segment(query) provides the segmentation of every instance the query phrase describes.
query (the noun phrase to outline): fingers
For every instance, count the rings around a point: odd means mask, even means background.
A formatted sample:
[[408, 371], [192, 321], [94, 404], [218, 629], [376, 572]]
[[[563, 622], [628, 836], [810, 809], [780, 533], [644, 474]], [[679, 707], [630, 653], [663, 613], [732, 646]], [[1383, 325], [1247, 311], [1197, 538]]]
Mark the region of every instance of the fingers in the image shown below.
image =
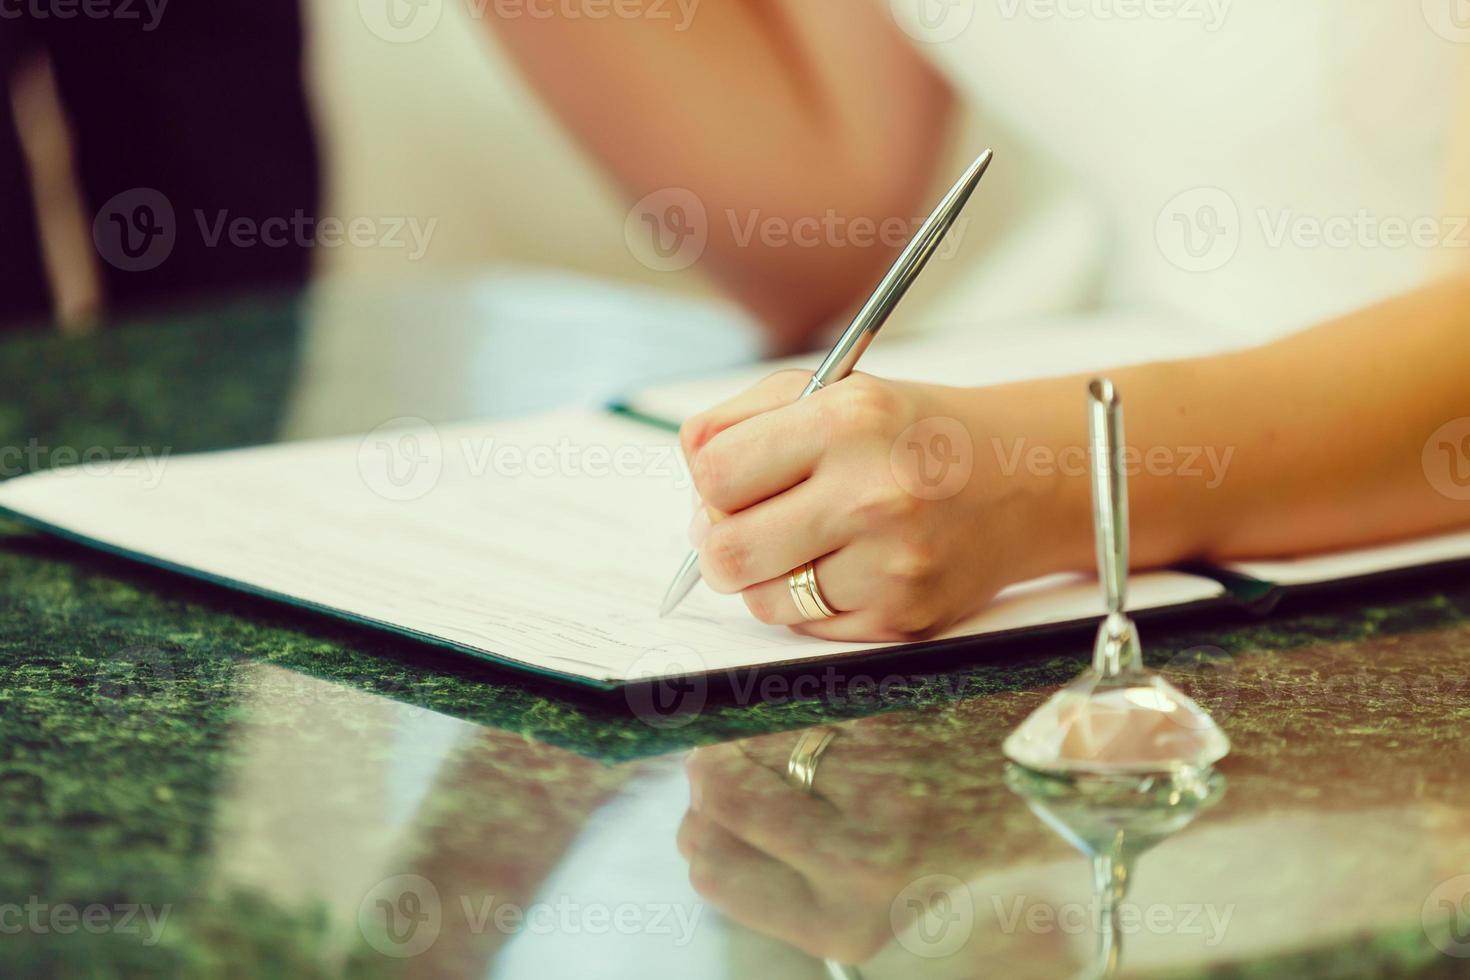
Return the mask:
[[[871, 604], [876, 580], [867, 572], [860, 546], [848, 546], [814, 561], [817, 588], [829, 607], [839, 613], [863, 608]], [[763, 623], [789, 626], [807, 622], [798, 609], [790, 591], [789, 571], [743, 590], [742, 597], [752, 615]]]
[[[909, 488], [897, 475], [892, 458], [906, 420], [921, 417], [931, 400], [946, 405], [939, 393], [856, 374], [809, 399], [791, 403], [806, 382], [802, 372], [777, 374], [744, 394], [691, 421], [684, 434], [697, 489], [713, 526], [700, 519], [699, 563], [703, 579], [718, 593], [740, 592], [754, 616], [763, 622], [790, 626], [807, 635], [842, 641], [912, 640], [932, 636], [994, 594], [981, 595], [996, 577], [988, 555], [969, 544], [986, 531], [969, 497], [948, 504]], [[809, 561], [815, 562], [818, 585], [827, 605], [840, 614], [825, 621], [805, 622], [787, 584], [790, 571]]]
[[697, 492], [704, 503], [724, 513], [734, 513], [791, 488], [810, 476], [825, 448], [825, 427], [819, 424], [811, 400], [780, 405], [731, 426], [712, 436], [691, 460], [691, 475]]
[[[938, 565], [924, 551], [884, 538], [861, 537], [861, 523], [828, 513], [805, 519], [788, 514], [819, 513], [823, 508], [807, 503], [820, 493], [810, 481], [778, 497], [723, 520], [709, 531], [700, 550], [701, 571], [708, 584], [719, 593], [739, 591], [750, 613], [762, 623], [788, 626], [805, 635], [840, 641], [908, 642], [930, 638], [955, 622], [964, 607], [948, 596]], [[806, 621], [790, 592], [789, 574], [807, 561], [813, 561], [817, 588], [829, 608], [839, 614], [831, 619]], [[973, 594], [973, 603], [984, 602], [990, 595]]]
[[680, 851], [689, 863], [689, 879], [698, 894], [717, 904], [723, 914], [739, 924], [802, 948], [803, 937], [810, 941], [812, 920], [819, 905], [808, 882], [794, 869], [748, 845], [695, 810], [685, 816], [678, 837]]
[[[929, 549], [880, 537], [854, 536], [853, 542], [816, 563], [817, 581], [829, 606], [840, 614], [832, 619], [785, 623], [804, 635], [841, 641], [909, 642], [931, 638], [953, 624], [965, 607], [947, 592], [942, 571]], [[970, 593], [976, 605], [990, 597]]]
[[722, 519], [707, 531], [699, 548], [701, 573], [707, 584], [717, 592], [731, 594], [785, 575], [790, 569], [840, 548], [852, 538], [853, 530], [845, 516], [829, 505], [826, 492], [808, 481], [763, 502]]
[[792, 630], [800, 634], [828, 640], [848, 642], [910, 642], [930, 638], [936, 631], [931, 628], [907, 629], [894, 625], [892, 614], [879, 609], [869, 609], [840, 615], [831, 619], [790, 624]]
[[788, 370], [774, 373], [735, 397], [687, 420], [680, 430], [681, 443], [686, 460], [691, 462], [703, 447], [716, 435], [737, 423], [756, 415], [796, 401], [810, 379], [810, 373], [797, 370]]
[[748, 759], [736, 746], [727, 744], [698, 749], [691, 753], [686, 767], [691, 783], [691, 797], [700, 801], [695, 809], [747, 844], [787, 864], [807, 877], [823, 875], [834, 860], [828, 833], [837, 817], [836, 811], [824, 801], [792, 787], [775, 772]]

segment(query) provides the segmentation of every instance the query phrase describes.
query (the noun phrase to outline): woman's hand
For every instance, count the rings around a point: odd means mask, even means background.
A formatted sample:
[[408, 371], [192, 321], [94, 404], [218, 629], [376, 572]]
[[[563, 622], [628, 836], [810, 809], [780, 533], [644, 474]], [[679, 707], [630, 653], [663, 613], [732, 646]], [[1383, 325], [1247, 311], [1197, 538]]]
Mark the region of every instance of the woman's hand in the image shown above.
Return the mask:
[[[1049, 833], [1001, 781], [995, 745], [1010, 720], [1007, 712], [946, 709], [868, 717], [836, 726], [836, 738], [821, 758], [811, 794], [792, 786], [783, 774], [798, 735], [779, 733], [693, 750], [686, 761], [691, 803], [676, 837], [695, 890], [729, 919], [817, 956], [864, 965], [863, 976], [882, 975], [866, 964], [887, 947], [890, 962], [905, 968], [888, 974], [913, 978], [934, 949], [894, 947], [897, 930], [913, 912], [910, 902], [931, 897], [924, 880], [936, 875], [962, 882], [1013, 864], [1016, 855], [1049, 846]], [[1024, 961], [1035, 935], [1000, 928], [976, 899], [963, 965], [985, 962], [991, 952]], [[955, 976], [955, 960], [941, 961], [940, 975]]]
[[[934, 839], [918, 820], [875, 825], [851, 821], [836, 805], [791, 787], [773, 767], [780, 760], [755, 760], [741, 743], [697, 749], [687, 763], [693, 803], [680, 824], [676, 846], [689, 865], [689, 879], [697, 892], [733, 921], [797, 947], [809, 954], [851, 963], [863, 963], [894, 939], [888, 908], [908, 882], [919, 876], [916, 850]], [[789, 754], [793, 737], [786, 735], [783, 753]], [[901, 777], [891, 774], [886, 796]], [[957, 870], [945, 864], [945, 874]]]
[[[981, 607], [1003, 586], [1049, 570], [1050, 558], [1026, 535], [1037, 523], [1041, 485], [1018, 468], [1008, 476], [976, 420], [985, 392], [888, 381], [858, 373], [797, 402], [810, 375], [792, 370], [775, 374], [741, 395], [686, 422], [680, 434], [702, 507], [695, 517], [690, 536], [700, 552], [703, 579], [719, 593], [740, 593], [757, 619], [832, 640], [900, 640], [931, 635]], [[789, 593], [787, 573], [812, 560], [820, 589], [836, 618], [806, 623]]]
[[[836, 640], [892, 640], [932, 634], [976, 609], [1006, 585], [1050, 572], [1090, 569], [1092, 560], [1084, 376], [1040, 379], [991, 388], [959, 389], [852, 376], [794, 404], [807, 376], [793, 372], [777, 375], [684, 425], [683, 443], [700, 497], [723, 520], [695, 526], [703, 576], [719, 592], [741, 592], [757, 618]], [[1469, 278], [1446, 281], [1262, 347], [1192, 360], [1130, 366], [1108, 373], [1128, 406], [1128, 470], [1133, 568], [1281, 557], [1371, 544], [1470, 526], [1470, 504], [1457, 462], [1469, 411]], [[812, 559], [827, 603], [842, 614], [821, 623], [803, 623], [786, 586], [786, 573]], [[1394, 336], [1393, 357], [1383, 356], [1382, 338]]]

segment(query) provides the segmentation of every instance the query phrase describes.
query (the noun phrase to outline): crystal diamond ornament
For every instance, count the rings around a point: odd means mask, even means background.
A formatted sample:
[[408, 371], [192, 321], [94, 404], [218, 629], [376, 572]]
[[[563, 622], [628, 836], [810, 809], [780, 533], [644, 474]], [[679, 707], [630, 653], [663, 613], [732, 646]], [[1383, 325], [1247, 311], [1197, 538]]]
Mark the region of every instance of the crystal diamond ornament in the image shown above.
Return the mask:
[[1096, 639], [1092, 666], [1036, 710], [1004, 740], [1003, 751], [1013, 761], [1036, 771], [1060, 773], [1130, 774], [1166, 773], [1206, 769], [1229, 753], [1229, 740], [1206, 711], [1163, 678], [1144, 667], [1136, 626], [1125, 613], [1128, 558], [1127, 478], [1122, 465], [1122, 406], [1110, 381], [1098, 379], [1089, 384], [1089, 412], [1095, 535], [1099, 575], [1107, 610]]

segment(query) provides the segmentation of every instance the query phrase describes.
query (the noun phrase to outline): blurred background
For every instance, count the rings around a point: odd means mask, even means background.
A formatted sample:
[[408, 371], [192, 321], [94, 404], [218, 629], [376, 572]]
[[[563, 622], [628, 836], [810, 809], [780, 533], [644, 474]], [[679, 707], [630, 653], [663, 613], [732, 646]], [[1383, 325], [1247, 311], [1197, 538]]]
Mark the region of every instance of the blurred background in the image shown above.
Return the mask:
[[[1225, 0], [1168, 0], [1142, 8], [1106, 0], [861, 0], [837, 15], [798, 3], [734, 0], [117, 0], [23, 0], [0, 11], [0, 63], [11, 92], [0, 125], [0, 325], [86, 330], [110, 320], [324, 282], [371, 290], [467, 281], [494, 269], [532, 267], [673, 295], [727, 302], [764, 327], [769, 350], [811, 349], [861, 300], [906, 236], [882, 228], [910, 230], [979, 148], [995, 147], [998, 165], [896, 321], [894, 330], [968, 329], [1003, 318], [1136, 305], [1177, 311], [1184, 322], [1230, 324], [1267, 337], [1416, 285], [1460, 242], [1452, 223], [1458, 101], [1468, 30], [1435, 0], [1344, 18], [1325, 0], [1280, 9]], [[1431, 235], [1385, 249], [1382, 222], [1436, 221]], [[1323, 245], [1321, 231], [1362, 212], [1375, 224]], [[802, 218], [821, 224], [810, 242], [799, 241]], [[1319, 232], [1315, 242], [1295, 234], [1301, 219]]]
[[[515, 63], [492, 21], [531, 17], [516, 5], [435, 0], [265, 0], [174, 6], [165, 0], [100, 2], [93, 17], [62, 4], [30, 2], [0, 16], [0, 65], [9, 81], [8, 119], [0, 120], [0, 225], [7, 229], [0, 272], [0, 325], [86, 330], [115, 318], [202, 307], [243, 294], [297, 289], [310, 282], [355, 283], [370, 290], [463, 281], [507, 264], [545, 268], [682, 296], [718, 299], [727, 295], [697, 256], [659, 256], [637, 240], [650, 232], [633, 194], [566, 124]], [[1046, 186], [1013, 178], [1020, 159], [988, 179], [1006, 191], [977, 197], [944, 262], [934, 265], [908, 304], [912, 314], [985, 269], [986, 246], [1030, 216], [1034, 238], [1077, 251], [1078, 215], [1034, 214]], [[872, 214], [905, 222], [876, 244], [833, 252], [844, 265], [856, 250], [875, 254], [862, 265], [863, 282], [872, 280], [931, 202], [998, 129], [967, 106], [947, 107], [924, 154], [921, 192], [904, 214]], [[992, 278], [1031, 280], [988, 295], [982, 312], [1002, 314], [1034, 307], [1041, 292], [1059, 309], [1078, 305], [1088, 285], [1039, 285], [1040, 271], [1011, 268]], [[645, 0], [644, 19], [668, 19], [659, 29], [674, 35], [702, 14], [699, 0]], [[683, 138], [714, 143], [727, 122], [716, 104]], [[595, 90], [597, 70], [570, 59], [558, 68]], [[629, 114], [658, 114], [659, 104], [635, 104]], [[674, 153], [667, 187], [682, 186]], [[665, 206], [658, 187], [641, 210]], [[830, 203], [813, 199], [808, 210], [819, 219]], [[229, 222], [249, 221], [239, 243]], [[733, 138], [757, 143], [762, 134], [748, 131]], [[903, 37], [885, 12], [881, 17], [895, 38]], [[738, 221], [761, 221], [758, 207]]]

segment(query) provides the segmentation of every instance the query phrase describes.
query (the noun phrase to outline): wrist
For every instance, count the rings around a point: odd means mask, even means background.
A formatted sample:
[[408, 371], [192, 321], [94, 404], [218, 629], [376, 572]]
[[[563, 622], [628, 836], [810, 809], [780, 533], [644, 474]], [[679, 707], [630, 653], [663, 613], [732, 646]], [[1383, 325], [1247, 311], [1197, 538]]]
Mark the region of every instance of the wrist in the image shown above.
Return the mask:
[[967, 392], [971, 412], [966, 424], [974, 439], [976, 504], [981, 510], [981, 518], [1005, 538], [1017, 581], [1060, 572], [1091, 571], [1095, 563], [1091, 510], [1090, 468], [1083, 391], [1049, 381], [976, 389]]

